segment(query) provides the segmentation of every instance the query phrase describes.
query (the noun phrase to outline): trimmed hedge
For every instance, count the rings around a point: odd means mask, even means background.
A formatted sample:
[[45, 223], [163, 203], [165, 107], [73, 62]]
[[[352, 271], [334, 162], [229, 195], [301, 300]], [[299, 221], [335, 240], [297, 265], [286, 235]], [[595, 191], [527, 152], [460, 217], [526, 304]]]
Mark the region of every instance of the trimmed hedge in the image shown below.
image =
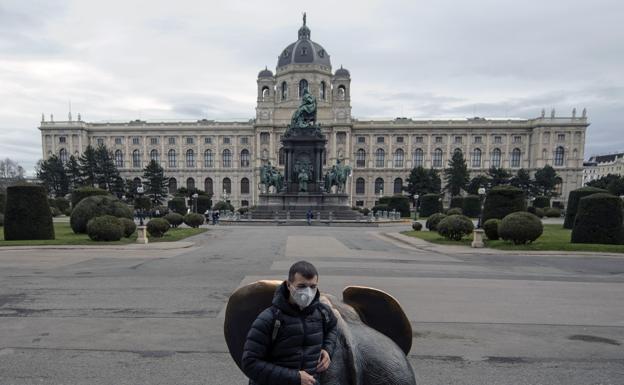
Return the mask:
[[474, 226], [471, 219], [465, 216], [461, 215], [450, 215], [445, 218], [441, 220], [437, 226], [437, 230], [440, 235], [448, 239], [458, 241], [462, 239], [463, 237], [472, 233], [474, 229]]
[[219, 201], [213, 205], [213, 210], [219, 210], [221, 214], [222, 213], [225, 211], [234, 211], [234, 209], [233, 205], [228, 202], [224, 201]]
[[47, 198], [47, 192], [42, 186], [32, 185], [19, 185], [7, 187], [6, 208], [4, 223], [4, 234], [5, 240], [42, 240], [55, 239], [51, 210]]
[[119, 218], [123, 217], [131, 219], [133, 218], [132, 210], [124, 203], [112, 196], [108, 195], [97, 195], [83, 198], [72, 211], [70, 219], [70, 224], [74, 233], [85, 233], [87, 224], [90, 219], [104, 215], [111, 215]]
[[152, 207], [152, 202], [150, 198], [151, 197], [144, 196], [140, 197], [135, 197], [134, 202], [134, 209], [136, 210], [141, 209], [146, 210], [150, 210]]
[[544, 211], [544, 215], [547, 217], [553, 218], [557, 218], [561, 217], [561, 210], [557, 208], [546, 208]]
[[536, 208], [549, 208], [550, 206], [550, 198], [545, 196], [537, 196], [533, 202], [532, 206]]
[[2, 192], [0, 192], [0, 213], [5, 213], [6, 198], [6, 194]]
[[0, 213], [0, 227], [4, 226], [4, 214], [2, 213]]
[[484, 204], [483, 221], [493, 218], [501, 219], [511, 213], [520, 211], [525, 212], [527, 208], [526, 205], [525, 195], [522, 189], [507, 185], [500, 185], [492, 188], [488, 193]]
[[184, 217], [178, 213], [172, 212], [163, 217], [170, 225], [171, 227], [176, 228], [184, 222]]
[[426, 228], [430, 230], [431, 231], [437, 231], [437, 227], [441, 220], [447, 217], [447, 215], [442, 213], [436, 213], [430, 216], [429, 216], [426, 222]]
[[415, 231], [421, 231], [423, 226], [422, 225], [421, 223], [417, 221], [413, 221], [412, 224], [412, 229]]
[[99, 188], [91, 187], [83, 187], [74, 190], [71, 195], [71, 204], [74, 209], [78, 203], [83, 199], [90, 196], [99, 196], [101, 195], [106, 196], [110, 195], [107, 191]]
[[124, 237], [128, 238], [132, 236], [132, 235], [136, 230], [137, 227], [134, 221], [134, 220], [127, 218], [119, 218], [120, 221], [123, 227], [123, 233]]
[[580, 199], [587, 196], [598, 193], [608, 193], [608, 191], [603, 189], [592, 187], [583, 187], [570, 191], [568, 198], [568, 211], [567, 209], [563, 227], [571, 230], [574, 226], [575, 218], [577, 214], [577, 211]]
[[162, 218], [154, 218], [149, 221], [146, 226], [147, 231], [150, 236], [158, 238], [162, 237], [170, 228], [169, 222]]
[[481, 212], [481, 203], [479, 195], [469, 195], [463, 198], [463, 214], [471, 218], [476, 218], [480, 216]]
[[499, 238], [498, 230], [501, 220], [499, 219], [493, 218], [484, 222], [482, 227], [486, 235], [489, 240], [498, 240]]
[[57, 217], [61, 215], [62, 214], [60, 210], [56, 207], [51, 207], [50, 209], [53, 217]]
[[199, 195], [197, 199], [197, 212], [198, 214], [202, 214], [204, 213], [212, 207], [212, 201], [210, 197], [211, 196], [203, 195]]
[[516, 245], [528, 243], [532, 242], [541, 236], [543, 232], [543, 225], [540, 219], [536, 216], [526, 211], [514, 212], [504, 217], [498, 227], [498, 234], [501, 239], [511, 241]]
[[571, 235], [571, 243], [578, 243], [619, 244], [624, 243], [623, 232], [623, 223], [622, 203], [621, 199], [617, 196], [606, 193], [595, 193], [579, 199], [578, 209]]
[[176, 197], [168, 201], [168, 206], [169, 210], [179, 214], [182, 215], [186, 215], [188, 210], [185, 198], [181, 197]]
[[410, 217], [411, 213], [410, 212], [410, 202], [408, 197], [401, 195], [395, 195], [391, 196], [387, 196], [379, 198], [379, 204], [387, 204], [389, 211], [395, 210], [400, 213], [401, 217]]
[[462, 215], [463, 213], [462, 209], [458, 207], [453, 207], [451, 208], [450, 208], [446, 211], [446, 215]]
[[190, 213], [185, 216], [184, 217], [184, 223], [188, 226], [193, 228], [197, 228], [203, 224], [205, 219], [203, 215], [195, 213]]
[[464, 198], [460, 196], [455, 196], [451, 198], [450, 204], [450, 208], [463, 208], [464, 200]]
[[55, 201], [55, 207], [57, 207], [61, 213], [66, 213], [68, 209], [69, 211], [70, 206], [70, 202], [67, 199], [63, 198], [56, 198]]
[[124, 234], [124, 226], [119, 218], [109, 215], [103, 215], [90, 219], [87, 224], [86, 231], [90, 239], [96, 241], [119, 241]]
[[440, 199], [441, 198], [439, 194], [426, 194], [419, 198], [420, 202], [419, 214], [424, 217], [428, 217], [436, 213], [442, 213], [443, 209], [442, 203]]

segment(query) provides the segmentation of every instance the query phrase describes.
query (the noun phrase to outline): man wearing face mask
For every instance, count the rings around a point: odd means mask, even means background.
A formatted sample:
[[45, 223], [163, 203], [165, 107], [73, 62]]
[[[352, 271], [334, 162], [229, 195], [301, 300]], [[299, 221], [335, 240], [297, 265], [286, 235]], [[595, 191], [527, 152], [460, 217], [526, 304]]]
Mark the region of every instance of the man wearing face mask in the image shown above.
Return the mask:
[[318, 273], [313, 265], [305, 261], [300, 261], [291, 266], [288, 277], [276, 290], [271, 306], [262, 312], [253, 323], [246, 340], [242, 358], [242, 369], [250, 380], [249, 385], [319, 385], [320, 374], [329, 368], [337, 334], [337, 320], [329, 307], [319, 302]]

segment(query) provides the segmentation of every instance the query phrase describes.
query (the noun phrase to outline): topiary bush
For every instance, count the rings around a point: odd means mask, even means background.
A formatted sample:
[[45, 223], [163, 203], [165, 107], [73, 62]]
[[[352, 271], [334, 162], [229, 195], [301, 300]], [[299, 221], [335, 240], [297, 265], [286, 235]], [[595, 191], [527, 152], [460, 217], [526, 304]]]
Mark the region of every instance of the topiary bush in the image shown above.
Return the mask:
[[110, 195], [108, 191], [99, 188], [91, 187], [83, 187], [76, 189], [72, 192], [71, 197], [71, 201], [72, 207], [76, 207], [79, 202], [83, 199], [90, 196], [106, 196]]
[[86, 231], [90, 239], [96, 241], [119, 241], [122, 237], [124, 233], [124, 226], [119, 218], [109, 215], [104, 215], [102, 216], [94, 217], [89, 220], [86, 227]]
[[493, 218], [501, 219], [511, 213], [520, 211], [525, 212], [526, 210], [526, 201], [524, 192], [520, 189], [509, 185], [499, 185], [488, 191], [484, 205], [483, 221]]
[[422, 225], [421, 223], [417, 221], [413, 221], [412, 224], [412, 229], [415, 231], [421, 231], [423, 226]]
[[61, 197], [55, 199], [55, 207], [57, 207], [61, 213], [65, 213], [70, 207], [70, 202], [66, 199]]
[[4, 214], [2, 213], [0, 213], [0, 227], [4, 226]]
[[536, 216], [528, 212], [524, 211], [522, 212], [515, 212], [508, 215], [503, 218], [498, 227], [498, 234], [501, 239], [511, 241], [516, 245], [528, 243], [532, 242], [539, 238], [543, 232], [543, 225], [540, 219]]
[[202, 215], [197, 213], [190, 213], [185, 216], [184, 217], [184, 223], [188, 226], [193, 228], [197, 228], [203, 224], [205, 219], [206, 218]]
[[574, 223], [580, 199], [587, 196], [598, 193], [608, 193], [608, 191], [603, 189], [592, 187], [584, 187], [570, 191], [568, 198], [568, 208], [564, 221], [563, 227], [568, 229], [572, 229], [574, 227]]
[[419, 214], [424, 217], [428, 217], [436, 213], [441, 213], [443, 209], [439, 194], [426, 194], [419, 198], [420, 202]]
[[431, 231], [437, 231], [437, 227], [440, 221], [443, 219], [447, 217], [447, 215], [442, 213], [436, 213], [430, 216], [429, 216], [426, 222], [426, 228], [430, 230]]
[[481, 212], [481, 203], [479, 195], [469, 195], [463, 198], [463, 214], [471, 218], [476, 218], [480, 216]]
[[184, 217], [178, 213], [172, 212], [171, 213], [167, 214], [163, 217], [170, 225], [171, 227], [176, 228], [184, 222]]
[[151, 209], [152, 207], [152, 202], [150, 198], [146, 196], [138, 197], [137, 195], [134, 200], [134, 209], [137, 210], [141, 209], [146, 210], [146, 211]]
[[149, 221], [146, 226], [147, 231], [150, 236], [158, 238], [163, 237], [165, 233], [169, 230], [170, 226], [168, 221], [162, 218], [154, 218]]
[[168, 202], [168, 207], [170, 211], [172, 211], [181, 215], [186, 215], [188, 210], [185, 198], [181, 197], [177, 197], [172, 199]]
[[60, 210], [56, 207], [51, 207], [50, 209], [53, 217], [57, 217], [61, 215], [62, 214]]
[[0, 192], [0, 213], [5, 213], [6, 195], [4, 192]]
[[115, 217], [122, 218], [122, 217], [132, 219], [133, 215], [132, 211], [127, 205], [111, 195], [98, 195], [87, 197], [81, 200], [72, 211], [70, 219], [70, 224], [74, 233], [85, 233], [87, 224], [90, 219], [100, 216], [107, 215], [111, 215]]
[[19, 185], [7, 187], [6, 208], [4, 220], [4, 234], [5, 240], [41, 240], [55, 239], [55, 235], [54, 230], [51, 211], [48, 203], [46, 190], [42, 186], [32, 185]]
[[197, 213], [202, 214], [204, 213], [212, 207], [212, 201], [209, 195], [199, 195], [197, 199]]
[[446, 212], [447, 215], [462, 215], [463, 213], [462, 209], [457, 207], [455, 207], [448, 209]]
[[482, 227], [486, 235], [489, 240], [498, 240], [499, 238], [498, 230], [501, 220], [499, 219], [493, 218], [484, 222]]
[[123, 228], [123, 233], [124, 237], [128, 238], [132, 236], [136, 230], [137, 228], [136, 224], [135, 224], [134, 220], [127, 218], [119, 218]]
[[536, 208], [549, 208], [550, 206], [550, 198], [545, 196], [539, 196], [534, 199], [532, 206]]
[[400, 212], [401, 217], [410, 217], [410, 202], [408, 197], [401, 195], [395, 195], [391, 196], [387, 196], [379, 198], [379, 205], [388, 205], [388, 211], [397, 210], [395, 211]]
[[539, 218], [543, 218], [545, 216], [545, 212], [543, 208], [535, 208], [535, 212], [534, 215], [535, 215]]
[[547, 208], [544, 210], [544, 214], [546, 217], [553, 218], [557, 218], [561, 217], [561, 210], [557, 208]]
[[450, 204], [450, 208], [463, 208], [464, 198], [460, 196], [455, 196], [451, 198]]
[[461, 215], [449, 215], [441, 220], [437, 226], [437, 232], [442, 236], [446, 238], [451, 240], [458, 241], [462, 239], [463, 237], [472, 233], [474, 229], [474, 226], [471, 219], [465, 216]]
[[571, 235], [571, 243], [578, 243], [620, 244], [624, 243], [623, 234], [623, 226], [622, 201], [619, 197], [606, 193], [594, 193], [579, 200], [578, 209]]
[[219, 210], [220, 212], [229, 211], [234, 211], [234, 207], [228, 202], [224, 201], [219, 201], [213, 206], [213, 210]]

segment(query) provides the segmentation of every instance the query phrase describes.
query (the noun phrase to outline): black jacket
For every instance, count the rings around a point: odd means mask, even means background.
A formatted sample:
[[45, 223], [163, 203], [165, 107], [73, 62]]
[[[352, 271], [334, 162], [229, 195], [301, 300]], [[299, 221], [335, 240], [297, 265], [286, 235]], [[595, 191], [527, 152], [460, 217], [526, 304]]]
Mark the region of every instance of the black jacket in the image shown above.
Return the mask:
[[[299, 371], [304, 370], [319, 380], [316, 369], [321, 349], [325, 349], [332, 358], [337, 334], [337, 321], [330, 308], [319, 302], [319, 291], [309, 306], [302, 310], [288, 302], [290, 294], [285, 280], [277, 289], [272, 302], [272, 306], [264, 310], [253, 323], [248, 333], [244, 348], [242, 359], [242, 367], [244, 372], [250, 379], [250, 385], [300, 385]], [[271, 341], [276, 317], [280, 321], [275, 340]]]

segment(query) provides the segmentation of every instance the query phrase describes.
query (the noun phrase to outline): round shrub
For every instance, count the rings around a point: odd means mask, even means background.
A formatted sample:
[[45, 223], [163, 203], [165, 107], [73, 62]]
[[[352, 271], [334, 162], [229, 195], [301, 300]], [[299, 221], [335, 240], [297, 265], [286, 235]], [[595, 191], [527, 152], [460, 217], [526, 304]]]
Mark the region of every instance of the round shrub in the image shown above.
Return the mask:
[[56, 207], [51, 207], [50, 209], [53, 217], [57, 217], [61, 215], [62, 214], [60, 210]]
[[202, 215], [197, 213], [190, 213], [185, 216], [184, 217], [184, 223], [188, 226], [193, 228], [197, 228], [203, 224], [205, 219], [206, 218]]
[[368, 216], [370, 212], [370, 210], [369, 209], [365, 207], [365, 208], [362, 209], [361, 212], [364, 216]]
[[580, 199], [587, 196], [598, 193], [608, 193], [608, 191], [603, 189], [592, 187], [584, 187], [570, 191], [568, 198], [568, 209], [567, 209], [563, 227], [568, 229], [572, 229], [574, 227], [574, 223]]
[[488, 220], [483, 223], [482, 227], [486, 235], [489, 240], [498, 240], [499, 238], [498, 230], [501, 220], [499, 219], [493, 218]]
[[447, 215], [462, 215], [463, 213], [462, 209], [458, 207], [453, 207], [449, 209], [446, 212]]
[[146, 226], [147, 231], [150, 236], [158, 238], [163, 237], [164, 234], [169, 230], [170, 226], [168, 221], [162, 218], [154, 218], [149, 221]]
[[165, 215], [164, 218], [170, 225], [171, 227], [176, 228], [184, 222], [184, 217], [178, 213], [172, 212]]
[[186, 215], [188, 209], [186, 205], [186, 201], [185, 198], [181, 197], [175, 197], [168, 202], [168, 207], [170, 211], [177, 213], [181, 215]]
[[413, 221], [412, 224], [412, 229], [415, 231], [421, 231], [423, 226], [422, 225], [421, 223], [417, 221]]
[[234, 211], [234, 207], [228, 202], [224, 201], [219, 201], [213, 206], [213, 210], [219, 210], [220, 212], [229, 211]]
[[546, 208], [544, 211], [545, 216], [548, 217], [553, 218], [557, 218], [561, 217], [561, 210], [557, 208]]
[[123, 233], [124, 237], [128, 238], [131, 237], [134, 232], [135, 232], [137, 227], [134, 221], [134, 220], [127, 218], [119, 218], [123, 228]]
[[167, 214], [169, 209], [166, 206], [158, 205], [152, 208], [154, 209], [152, 210], [154, 218], [155, 217], [163, 217]]
[[534, 199], [532, 206], [536, 208], [549, 208], [550, 206], [550, 198], [545, 196], [539, 196]]
[[104, 215], [89, 219], [87, 224], [86, 231], [90, 239], [96, 241], [118, 241], [122, 238], [124, 231], [124, 227], [119, 218], [109, 215]]
[[479, 195], [469, 195], [464, 197], [463, 204], [463, 214], [471, 218], [476, 218], [480, 216], [481, 212], [481, 203]]
[[74, 190], [71, 195], [71, 199], [72, 207], [76, 207], [79, 202], [83, 199], [90, 196], [98, 196], [100, 195], [105, 196], [110, 195], [107, 191], [99, 188], [91, 187], [83, 187]]
[[70, 208], [68, 208], [64, 211], [63, 212], [64, 215], [69, 217], [70, 216], [71, 216], [72, 209]]
[[440, 235], [448, 239], [459, 241], [463, 237], [472, 233], [474, 229], [474, 226], [471, 219], [465, 216], [461, 215], [449, 215], [440, 221], [437, 226], [437, 230]]
[[503, 218], [498, 227], [498, 234], [501, 239], [511, 241], [515, 244], [523, 244], [532, 242], [541, 236], [543, 232], [543, 225], [540, 219], [536, 216], [528, 212], [524, 211], [522, 212], [515, 212], [508, 215]]
[[447, 217], [447, 215], [442, 213], [436, 213], [430, 216], [429, 216], [426, 222], [426, 228], [430, 230], [431, 231], [437, 231], [437, 227], [441, 220]]
[[65, 213], [70, 207], [70, 202], [66, 199], [61, 197], [55, 199], [55, 207], [57, 207], [61, 213]]
[[52, 214], [48, 203], [46, 190], [43, 187], [35, 185], [19, 185], [7, 187], [6, 208], [4, 223], [4, 234], [5, 240], [38, 240], [55, 239], [54, 226], [53, 228]]
[[621, 198], [607, 193], [596, 193], [584, 197], [579, 200], [578, 209], [571, 236], [572, 243], [589, 243], [612, 244], [619, 244], [624, 243], [623, 234], [623, 224], [622, 203]]
[[196, 202], [197, 206], [197, 213], [202, 214], [206, 211], [210, 209], [212, 206], [212, 201], [209, 195], [199, 195]]
[[460, 196], [455, 196], [451, 198], [450, 204], [450, 208], [463, 208], [464, 198]]
[[539, 218], [543, 218], [545, 216], [545, 212], [543, 208], [535, 208], [535, 212], [534, 215], [535, 215]]
[[491, 218], [496, 218], [501, 219], [511, 213], [521, 211], [526, 211], [526, 204], [524, 190], [511, 186], [505, 185], [501, 185], [492, 188], [487, 194], [484, 205], [483, 220], [487, 220]]
[[122, 217], [131, 219], [133, 218], [133, 214], [130, 208], [125, 204], [114, 197], [109, 195], [98, 195], [87, 197], [81, 200], [72, 211], [70, 219], [70, 224], [74, 233], [86, 233], [86, 226], [89, 220], [98, 216], [109, 215], [120, 218]]
[[441, 198], [439, 194], [426, 194], [419, 198], [420, 202], [419, 214], [424, 217], [428, 217], [436, 213], [441, 213], [443, 208], [442, 203], [440, 199]]

